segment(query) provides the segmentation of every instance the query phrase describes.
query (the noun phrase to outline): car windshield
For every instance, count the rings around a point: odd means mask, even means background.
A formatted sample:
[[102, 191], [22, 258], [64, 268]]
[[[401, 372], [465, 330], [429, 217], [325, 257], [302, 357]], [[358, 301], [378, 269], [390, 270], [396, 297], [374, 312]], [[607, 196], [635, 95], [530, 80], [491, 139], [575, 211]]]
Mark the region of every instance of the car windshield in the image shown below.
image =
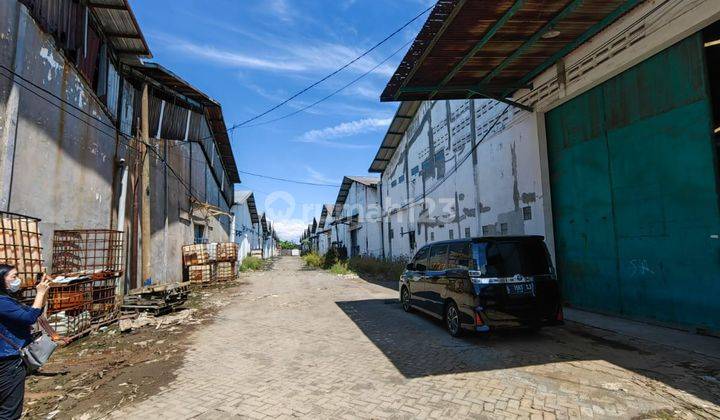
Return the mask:
[[550, 274], [550, 266], [547, 252], [543, 241], [535, 239], [499, 241], [476, 243], [473, 248], [473, 255], [477, 262], [478, 267], [485, 267], [486, 277], [511, 277], [517, 274], [528, 276]]

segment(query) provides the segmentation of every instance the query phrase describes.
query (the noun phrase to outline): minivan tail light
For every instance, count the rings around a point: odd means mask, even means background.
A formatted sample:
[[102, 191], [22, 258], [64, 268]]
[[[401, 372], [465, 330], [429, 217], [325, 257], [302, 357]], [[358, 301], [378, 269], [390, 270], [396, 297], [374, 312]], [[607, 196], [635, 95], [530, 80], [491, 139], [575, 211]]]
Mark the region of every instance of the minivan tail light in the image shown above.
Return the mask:
[[559, 306], [556, 316], [556, 321], [564, 321], [564, 315], [562, 306]]
[[479, 313], [477, 312], [475, 312], [475, 322], [476, 326], [483, 326], [484, 324], [484, 322], [481, 317]]

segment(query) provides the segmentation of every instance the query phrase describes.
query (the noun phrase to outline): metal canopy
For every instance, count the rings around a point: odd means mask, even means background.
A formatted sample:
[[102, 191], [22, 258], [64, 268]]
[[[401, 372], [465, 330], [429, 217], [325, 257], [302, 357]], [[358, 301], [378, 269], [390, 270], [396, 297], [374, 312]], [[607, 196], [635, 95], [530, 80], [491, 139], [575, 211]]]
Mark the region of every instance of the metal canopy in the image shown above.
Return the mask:
[[122, 54], [134, 55], [148, 58], [152, 56], [147, 43], [142, 33], [132, 10], [127, 0], [92, 0], [86, 4], [100, 25], [103, 33], [107, 38], [113, 49]]
[[525, 109], [529, 108], [505, 99], [520, 88], [526, 88], [533, 78], [644, 0], [440, 0], [437, 4], [403, 60], [381, 95], [381, 101], [416, 101], [434, 99], [453, 99], [488, 98], [500, 100]]
[[393, 155], [397, 147], [401, 141], [405, 132], [411, 123], [414, 116], [421, 103], [422, 102], [404, 102], [400, 104], [375, 157], [368, 171], [371, 173], [382, 173]]
[[171, 71], [159, 64], [150, 62], [146, 62], [139, 65], [127, 67], [136, 78], [152, 83], [155, 88], [166, 91], [166, 93], [185, 101], [190, 107], [201, 108], [200, 112], [204, 113], [212, 133], [230, 182], [235, 183], [241, 182], [224, 119], [221, 105], [216, 101]]

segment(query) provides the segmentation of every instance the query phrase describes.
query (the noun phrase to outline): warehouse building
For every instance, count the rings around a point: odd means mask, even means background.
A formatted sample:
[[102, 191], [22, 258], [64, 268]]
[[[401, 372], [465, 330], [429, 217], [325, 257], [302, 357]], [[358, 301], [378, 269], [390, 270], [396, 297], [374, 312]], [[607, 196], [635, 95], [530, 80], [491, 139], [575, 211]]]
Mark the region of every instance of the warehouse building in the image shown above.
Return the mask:
[[[125, 281], [119, 291], [149, 283], [161, 283], [181, 280], [180, 246], [195, 240], [225, 242], [230, 238], [230, 212], [233, 184], [240, 182], [225, 128], [220, 105], [162, 66], [143, 62], [152, 56], [128, 3], [122, 0], [95, 2], [28, 0], [0, 2], [0, 17], [4, 30], [0, 42], [0, 211], [8, 211], [40, 218], [44, 261], [49, 266], [53, 232], [63, 229], [100, 229], [121, 231], [124, 241]], [[149, 272], [141, 276], [142, 245], [140, 224], [143, 196], [149, 190]], [[139, 132], [143, 86], [148, 88], [148, 131], [141, 141]], [[147, 181], [143, 182], [143, 155], [150, 163]]]
[[379, 182], [379, 178], [358, 176], [344, 176], [332, 213], [332, 224], [335, 228], [336, 246], [344, 248], [348, 257], [359, 256], [367, 256], [382, 257], [382, 242], [380, 220], [380, 204], [377, 186]]
[[424, 243], [461, 236], [544, 234], [556, 262], [566, 301], [574, 307], [703, 331], [720, 331], [720, 319], [707, 315], [720, 312], [716, 297], [720, 291], [720, 221], [716, 129], [720, 125], [717, 76], [720, 62], [720, 3], [713, 1], [627, 0], [546, 2], [514, 0], [486, 2], [440, 1], [383, 93], [382, 101], [402, 101], [369, 171], [381, 174], [380, 188], [383, 205], [383, 239], [385, 257], [409, 256]]
[[242, 263], [243, 259], [251, 254], [253, 250], [261, 250], [260, 241], [261, 241], [260, 226], [260, 221], [256, 206], [254, 195], [252, 191], [235, 191], [234, 202], [232, 208], [232, 230], [234, 233], [234, 240], [238, 245], [238, 262]]

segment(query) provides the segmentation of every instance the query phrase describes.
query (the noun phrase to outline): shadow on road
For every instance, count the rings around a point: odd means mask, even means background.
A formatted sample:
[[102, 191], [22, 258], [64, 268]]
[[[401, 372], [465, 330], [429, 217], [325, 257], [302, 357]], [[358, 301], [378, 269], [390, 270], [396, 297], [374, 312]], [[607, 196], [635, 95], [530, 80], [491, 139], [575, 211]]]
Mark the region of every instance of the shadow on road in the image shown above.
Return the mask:
[[[714, 404], [720, 403], [720, 383], [714, 382], [720, 373], [720, 367], [717, 360], [711, 360], [692, 354], [679, 355], [665, 348], [649, 343], [633, 341], [599, 330], [572, 323], [561, 327], [548, 327], [536, 333], [520, 330], [498, 332], [488, 335], [470, 334], [460, 339], [454, 339], [447, 334], [441, 322], [434, 318], [416, 313], [404, 313], [396, 299], [374, 299], [336, 302], [339, 307], [385, 355], [405, 377], [412, 378], [468, 372], [486, 371], [571, 361], [602, 360], [652, 379], [662, 382], [673, 388], [685, 391]], [[591, 376], [578, 381], [602, 381]]]
[[357, 273], [358, 277], [366, 282], [384, 287], [394, 291], [398, 291], [399, 279], [387, 279], [386, 277], [380, 276], [371, 275], [366, 273]]

